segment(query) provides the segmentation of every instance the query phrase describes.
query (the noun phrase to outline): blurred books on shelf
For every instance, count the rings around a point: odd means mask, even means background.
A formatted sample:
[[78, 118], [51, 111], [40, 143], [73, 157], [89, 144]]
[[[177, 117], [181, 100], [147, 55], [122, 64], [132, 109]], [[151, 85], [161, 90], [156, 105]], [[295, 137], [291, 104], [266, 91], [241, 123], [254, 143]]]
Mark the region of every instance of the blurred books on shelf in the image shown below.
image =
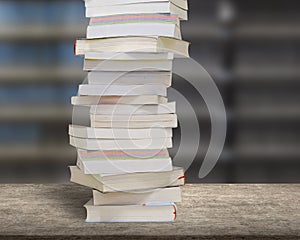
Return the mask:
[[[194, 108], [201, 128], [201, 148], [187, 174], [188, 181], [193, 183], [216, 182], [299, 182], [299, 152], [297, 146], [299, 142], [299, 127], [296, 123], [299, 119], [299, 57], [299, 12], [300, 2], [292, 0], [288, 5], [282, 0], [249, 1], [197, 0], [189, 0], [189, 21], [180, 21], [180, 31], [186, 41], [158, 36], [137, 36], [94, 39], [84, 39], [90, 21], [84, 17], [84, 5], [101, 9], [127, 4], [135, 11], [139, 10], [138, 6], [153, 4], [163, 10], [159, 15], [176, 15], [169, 6], [175, 5], [181, 9], [185, 9], [186, 0], [88, 0], [38, 1], [2, 0], [0, 4], [0, 136], [1, 140], [0, 159], [2, 166], [0, 170], [0, 181], [4, 183], [43, 182], [68, 182], [69, 173], [65, 166], [75, 163], [76, 150], [66, 146], [68, 140], [66, 133], [72, 114], [70, 103], [70, 96], [75, 107], [109, 104], [146, 105], [165, 104], [168, 98], [156, 95], [132, 96], [76, 96], [78, 85], [85, 79], [84, 84], [95, 85], [156, 85], [171, 86], [184, 95]], [[175, 57], [188, 55], [188, 42], [192, 42], [190, 53], [191, 57], [201, 64], [212, 77], [221, 92], [226, 107], [228, 119], [228, 136], [226, 142], [226, 148], [213, 172], [204, 179], [199, 179], [197, 170], [200, 166], [210, 139], [209, 134], [210, 129], [209, 114], [204, 103], [189, 84], [180, 77], [170, 71], [149, 72], [95, 71], [84, 72], [79, 68], [85, 60], [110, 60], [117, 62], [132, 60], [171, 60]], [[175, 156], [180, 140], [181, 131], [179, 127], [174, 133], [174, 147], [169, 149], [171, 156]], [[152, 136], [147, 129], [126, 129], [136, 138]], [[193, 115], [181, 107], [176, 111], [182, 121], [190, 121]], [[117, 131], [107, 133], [107, 128], [100, 128], [96, 135], [113, 136]], [[74, 38], [78, 39], [76, 52], [82, 57], [74, 57], [73, 52]], [[159, 128], [155, 128], [154, 138], [164, 136]], [[121, 17], [125, 15], [140, 15], [135, 12], [122, 12]], [[91, 132], [87, 126], [91, 123], [89, 118], [85, 130], [90, 137]], [[192, 79], [202, 80], [200, 75], [191, 74]], [[118, 130], [119, 137], [127, 137], [127, 133]], [[92, 19], [105, 18], [109, 20], [111, 16], [96, 16]], [[190, 156], [190, 149], [186, 148], [184, 152], [185, 156]], [[141, 16], [154, 15], [143, 10]], [[130, 23], [137, 23], [136, 19], [132, 19]], [[176, 66], [176, 58], [172, 67]], [[91, 115], [87, 112], [87, 119]]]

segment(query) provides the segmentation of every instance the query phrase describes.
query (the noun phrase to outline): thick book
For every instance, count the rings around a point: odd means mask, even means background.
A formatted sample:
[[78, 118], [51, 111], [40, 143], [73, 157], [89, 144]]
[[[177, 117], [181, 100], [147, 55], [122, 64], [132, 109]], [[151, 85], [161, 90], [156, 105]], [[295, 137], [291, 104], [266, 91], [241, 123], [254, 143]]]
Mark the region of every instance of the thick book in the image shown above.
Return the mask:
[[91, 7], [110, 6], [127, 4], [144, 3], [166, 2], [169, 2], [183, 9], [188, 10], [188, 1], [186, 0], [100, 0], [102, 1], [96, 0], [85, 0], [85, 6], [87, 7]]
[[122, 71], [126, 71], [130, 72], [135, 71], [172, 71], [172, 65], [173, 61], [171, 60], [133, 60], [127, 61], [129, 60], [118, 60], [112, 59], [108, 60], [86, 59], [84, 59], [84, 65], [83, 70], [86, 71], [118, 71], [116, 72]]
[[97, 190], [93, 190], [93, 205], [130, 205], [149, 204], [181, 202], [181, 194], [180, 187], [166, 187], [168, 188], [163, 188], [140, 191], [130, 192], [123, 192], [103, 193]]
[[97, 72], [93, 71], [88, 73], [87, 78], [88, 84], [93, 85], [130, 85], [164, 85], [168, 87], [171, 86], [172, 80], [172, 71], [149, 71], [145, 72], [141, 71], [127, 72], [121, 71], [115, 72], [107, 72], [109, 71], [101, 72]]
[[74, 147], [86, 150], [110, 150], [143, 149], [154, 149], [171, 148], [172, 146], [172, 138], [163, 138], [141, 139], [97, 139], [79, 138], [71, 136], [70, 137], [70, 145], [74, 146]]
[[108, 160], [104, 159], [102, 160], [86, 159], [82, 159], [78, 157], [77, 160], [77, 166], [86, 174], [101, 174], [99, 175], [108, 174], [114, 175], [121, 174], [125, 174], [141, 172], [157, 172], [172, 171], [172, 163], [171, 158], [139, 158], [141, 159], [136, 158], [132, 159], [120, 159]]
[[174, 4], [170, 2], [166, 2], [160, 1], [162, 2], [146, 2], [142, 3], [122, 4], [110, 6], [106, 5], [107, 6], [98, 6], [86, 7], [86, 17], [90, 18], [95, 17], [108, 17], [114, 15], [118, 15], [131, 14], [135, 15], [140, 14], [152, 14], [154, 13], [158, 15], [176, 15], [182, 20], [188, 20], [188, 14], [187, 9], [181, 8]]
[[103, 104], [130, 104], [134, 105], [141, 104], [149, 105], [167, 103], [167, 98], [165, 97], [160, 96], [156, 95], [141, 95], [137, 96], [73, 96], [71, 99], [71, 104], [77, 106], [87, 106]]
[[173, 167], [173, 170], [168, 172], [137, 173], [114, 175], [101, 176], [99, 175], [89, 175], [85, 174], [76, 166], [70, 166], [71, 177], [70, 181], [75, 183], [95, 189], [104, 193], [111, 192], [119, 192], [132, 191], [153, 189], [160, 188], [175, 186], [181, 186], [185, 184], [185, 178], [183, 169], [178, 167]]
[[170, 52], [174, 53], [176, 57], [189, 57], [188, 48], [189, 50], [189, 43], [185, 41], [177, 39], [164, 37], [152, 36], [132, 36], [128, 37], [105, 38], [99, 39], [82, 39], [76, 40], [74, 48], [75, 52], [75, 55], [83, 55], [89, 52], [117, 52], [115, 53], [124, 52]]
[[135, 129], [119, 128], [115, 129], [107, 128], [92, 128], [84, 126], [74, 125], [69, 125], [69, 134], [72, 136], [80, 138], [113, 139], [139, 139], [162, 138], [171, 138], [172, 136], [172, 129], [170, 128], [145, 128]]
[[99, 114], [104, 115], [102, 114], [109, 115], [113, 114], [122, 115], [144, 115], [165, 114], [175, 114], [176, 110], [176, 103], [174, 102], [169, 102], [169, 103], [154, 105], [131, 105], [119, 104], [113, 105], [110, 104], [94, 105], [90, 107], [90, 114]]
[[112, 85], [108, 86], [104, 85], [98, 85], [80, 84], [78, 90], [78, 95], [89, 96], [126, 96], [147, 95], [157, 95], [165, 97], [167, 94], [167, 87], [163, 85]]
[[92, 199], [83, 206], [86, 208], [87, 214], [86, 222], [173, 222], [176, 218], [176, 205], [171, 203], [158, 205], [96, 205], [98, 206], [93, 205], [93, 199]]

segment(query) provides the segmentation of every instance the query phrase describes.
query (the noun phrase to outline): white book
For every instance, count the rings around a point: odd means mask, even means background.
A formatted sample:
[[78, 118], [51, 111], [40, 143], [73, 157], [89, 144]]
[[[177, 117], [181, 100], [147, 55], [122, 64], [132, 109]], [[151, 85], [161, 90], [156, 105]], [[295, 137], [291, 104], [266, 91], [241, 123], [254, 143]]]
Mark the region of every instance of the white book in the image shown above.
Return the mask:
[[181, 39], [181, 33], [180, 29], [176, 24], [154, 23], [128, 23], [124, 24], [100, 25], [88, 25], [87, 30], [86, 38], [91, 39], [106, 38], [128, 36], [158, 36], [169, 37], [179, 39]]
[[85, 0], [85, 6], [88, 7], [96, 7], [107, 6], [122, 5], [126, 4], [143, 3], [147, 3], [164, 2], [168, 2], [172, 3], [177, 6], [183, 9], [188, 10], [188, 1], [186, 0], [100, 0], [102, 1], [96, 0]]
[[154, 149], [171, 148], [172, 146], [172, 138], [163, 138], [141, 139], [129, 139], [131, 140], [125, 139], [93, 139], [79, 138], [71, 136], [70, 137], [70, 145], [74, 146], [74, 147], [86, 150], [114, 150], [139, 149], [137, 150], [145, 149], [143, 150], [150, 149]]
[[177, 202], [181, 202], [181, 194], [180, 187], [168, 187], [164, 188], [154, 189], [146, 191], [124, 192], [103, 193], [97, 190], [93, 190], [93, 204], [96, 205], [133, 205], [152, 204]]
[[175, 57], [189, 57], [189, 53], [188, 51], [189, 47], [189, 43], [185, 41], [172, 38], [163, 37], [155, 36], [129, 36], [125, 37], [106, 38], [96, 39], [82, 39], [76, 40], [75, 45], [75, 55], [83, 55], [89, 52], [117, 52], [115, 53], [124, 52], [171, 52], [175, 54]]
[[144, 115], [107, 115], [91, 114], [90, 117], [91, 121], [102, 122], [115, 122], [113, 121], [120, 122], [146, 122], [165, 121], [167, 122], [172, 121], [177, 121], [177, 115], [175, 114], [164, 114]]
[[171, 114], [176, 112], [176, 103], [174, 102], [169, 102], [169, 103], [154, 105], [136, 105], [114, 104], [110, 104], [94, 105], [90, 107], [90, 114], [104, 114], [109, 115], [113, 114], [122, 115], [143, 115], [164, 114]]
[[178, 119], [174, 119], [170, 121], [127, 121], [115, 121], [111, 122], [103, 121], [103, 122], [91, 120], [91, 127], [94, 128], [126, 128], [130, 129], [147, 128], [177, 128], [178, 125], [177, 120]]
[[128, 129], [124, 129], [120, 128], [116, 129], [104, 128], [93, 128], [82, 126], [73, 125], [69, 125], [69, 134], [72, 136], [80, 138], [85, 138], [108, 139], [139, 139], [162, 138], [171, 138], [172, 136], [172, 129], [170, 128], [154, 128]]
[[136, 71], [172, 71], [173, 60], [129, 60], [131, 61], [123, 60], [106, 60], [88, 59], [84, 59], [84, 65], [83, 70], [86, 71], [118, 71], [116, 72], [123, 71], [129, 71], [127, 72]]
[[73, 96], [71, 99], [71, 103], [72, 105], [81, 106], [87, 106], [103, 104], [134, 104], [132, 105], [141, 104], [149, 105], [152, 104], [158, 104], [167, 103], [167, 98], [161, 96], [153, 95], [142, 95], [138, 96]]
[[83, 160], [79, 158], [77, 160], [77, 166], [86, 174], [109, 174], [113, 175], [134, 173], [141, 172], [163, 172], [172, 170], [172, 163], [171, 158], [151, 158], [131, 159], [109, 160]]
[[174, 54], [172, 53], [158, 53], [144, 52], [146, 53], [140, 52], [123, 52], [119, 53], [109, 52], [88, 52], [84, 54], [85, 59], [111, 60], [124, 60], [128, 61], [139, 60], [139, 61], [146, 60], [173, 60], [174, 58]]
[[179, 7], [172, 3], [168, 2], [159, 2], [149, 2], [143, 3], [123, 4], [111, 6], [105, 5], [107, 6], [100, 6], [86, 7], [86, 18], [97, 17], [126, 14], [154, 14], [152, 13], [161, 14], [172, 14], [177, 15], [182, 20], [188, 20], [188, 15], [187, 10]]
[[102, 85], [94, 85], [83, 84], [79, 85], [78, 95], [99, 96], [125, 96], [146, 95], [155, 95], [164, 96], [164, 98], [167, 94], [167, 87], [163, 85], [108, 85], [110, 86]]
[[181, 186], [185, 184], [185, 179], [184, 172], [182, 168], [174, 167], [172, 171], [166, 172], [154, 172], [136, 173], [116, 175], [108, 175], [104, 176], [96, 175], [89, 175], [85, 174], [76, 166], [70, 166], [71, 177], [70, 181], [75, 183], [95, 189], [100, 191], [104, 193], [113, 192], [118, 192], [133, 191], [153, 189], [159, 188], [163, 188], [173, 186]]
[[144, 71], [124, 72], [119, 71], [117, 72], [107, 72], [109, 71], [101, 72], [97, 72], [93, 71], [88, 73], [87, 78], [88, 84], [95, 85], [99, 84], [102, 85], [131, 85], [160, 85], [171, 86], [172, 80], [172, 71], [155, 71], [157, 72], [152, 71], [142, 72]]
[[86, 222], [173, 222], [176, 218], [176, 204], [154, 205], [103, 205], [105, 206], [99, 205], [97, 206], [93, 205], [93, 198], [89, 202], [84, 205], [87, 211], [87, 215]]
[[130, 150], [111, 150], [105, 151], [101, 150], [95, 151], [88, 151], [80, 149], [77, 149], [77, 157], [83, 161], [90, 160], [130, 160], [143, 159], [158, 158], [156, 159], [163, 158], [171, 158], [167, 149], [137, 150], [138, 149]]

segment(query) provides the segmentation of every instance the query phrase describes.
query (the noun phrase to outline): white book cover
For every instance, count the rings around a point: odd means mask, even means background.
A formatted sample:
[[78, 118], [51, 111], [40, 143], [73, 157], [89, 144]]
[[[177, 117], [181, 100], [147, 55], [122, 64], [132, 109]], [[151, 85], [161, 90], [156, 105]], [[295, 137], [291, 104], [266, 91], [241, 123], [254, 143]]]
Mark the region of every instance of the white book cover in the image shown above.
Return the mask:
[[186, 0], [100, 0], [102, 1], [96, 0], [85, 0], [85, 6], [88, 7], [96, 7], [107, 6], [122, 5], [126, 4], [147, 3], [165, 2], [169, 3], [168, 2], [172, 3], [177, 6], [183, 9], [188, 10], [188, 1]]
[[110, 193], [103, 193], [97, 190], [93, 190], [93, 200], [94, 205], [133, 205], [142, 204], [140, 205], [147, 204], [156, 204], [164, 202], [166, 203], [169, 202], [181, 202], [181, 194], [180, 187], [168, 187], [166, 188], [161, 188], [143, 191], [118, 192]]
[[181, 39], [181, 33], [180, 29], [176, 24], [154, 23], [129, 23], [125, 24], [121, 24], [101, 25], [88, 25], [87, 30], [86, 38], [91, 39], [106, 38], [128, 36], [160, 36]]
[[172, 14], [177, 15], [182, 20], [187, 20], [188, 18], [187, 10], [179, 7], [172, 3], [160, 1], [160, 2], [133, 3], [131, 4], [123, 4], [111, 6], [105, 5], [107, 6], [100, 6], [86, 7], [86, 17], [90, 18], [95, 17], [99, 17], [116, 15], [129, 14], [154, 14], [152, 13], [161, 14]]
[[130, 150], [109, 150], [105, 151], [101, 150], [95, 151], [88, 151], [80, 149], [77, 149], [77, 157], [83, 161], [90, 160], [126, 160], [147, 159], [151, 159], [155, 158], [159, 159], [164, 158], [171, 158], [167, 149], [137, 150], [138, 149]]
[[114, 121], [110, 122], [104, 121], [95, 121], [91, 120], [91, 127], [94, 128], [113, 128], [111, 129], [118, 128], [126, 128], [130, 129], [147, 128], [177, 128], [178, 124], [177, 119], [174, 119], [170, 121], [158, 121], [160, 120], [152, 121]]
[[77, 166], [86, 174], [108, 174], [113, 175], [124, 174], [128, 174], [142, 172], [159, 172], [172, 171], [172, 163], [171, 158], [159, 158], [131, 159], [109, 160], [82, 160], [78, 158], [77, 161]]
[[95, 105], [90, 107], [90, 114], [105, 114], [109, 115], [113, 114], [122, 115], [143, 115], [164, 114], [168, 114], [175, 113], [176, 111], [176, 103], [174, 102], [170, 102], [165, 104], [151, 105], [136, 105], [114, 104], [109, 104]]
[[164, 96], [164, 98], [167, 94], [167, 87], [163, 85], [108, 85], [110, 86], [102, 85], [98, 85], [81, 84], [79, 87], [78, 91], [78, 95], [97, 96], [125, 96], [146, 95], [155, 95]]
[[170, 128], [151, 128], [129, 129], [125, 129], [119, 128], [115, 129], [107, 128], [92, 128], [84, 126], [73, 125], [69, 125], [69, 134], [72, 136], [80, 138], [85, 138], [108, 139], [140, 139], [163, 138], [171, 138], [172, 136], [172, 129]]
[[97, 72], [93, 71], [89, 72], [87, 76], [88, 84], [95, 85], [99, 84], [102, 85], [107, 85], [105, 84], [114, 85], [163, 85], [170, 86], [172, 81], [172, 71], [149, 71], [145, 72], [141, 71], [127, 72], [116, 71], [112, 72], [104, 71], [106, 72]]
[[157, 205], [99, 205], [97, 206], [93, 205], [93, 198], [89, 202], [84, 205], [87, 211], [87, 215], [86, 222], [173, 222], [176, 218], [176, 205], [173, 203], [169, 203]]
[[123, 139], [114, 139], [112, 140], [108, 139], [102, 140], [104, 139], [93, 139], [79, 138], [71, 136], [70, 137], [70, 145], [74, 146], [74, 147], [86, 150], [113, 150], [140, 149], [138, 150], [144, 149], [142, 150], [149, 149], [154, 149], [171, 148], [172, 146], [172, 140], [173, 139], [169, 138], [135, 139], [129, 139], [131, 140]]
[[89, 59], [108, 60], [124, 60], [129, 61], [140, 60], [173, 60], [174, 58], [174, 54], [172, 53], [158, 53], [144, 52], [146, 53], [140, 52], [122, 52], [118, 53], [112, 52], [88, 52], [84, 54], [85, 58], [85, 59]]
[[143, 104], [148, 105], [167, 103], [167, 98], [165, 97], [160, 96], [156, 95], [142, 95], [138, 96], [73, 96], [71, 99], [71, 104], [77, 106], [87, 106], [105, 104], [128, 104], [139, 105]]
[[94, 115], [96, 114], [91, 114], [90, 117], [91, 121], [102, 122], [115, 122], [113, 121], [120, 122], [146, 122], [165, 121], [177, 121], [177, 115], [175, 114], [164, 114], [144, 115], [104, 115], [100, 114]]
[[127, 72], [138, 71], [172, 71], [173, 61], [171, 60], [129, 60], [131, 61], [123, 60], [106, 60], [88, 59], [84, 59], [84, 65], [83, 70], [86, 71], [118, 71], [116, 72], [123, 71]]

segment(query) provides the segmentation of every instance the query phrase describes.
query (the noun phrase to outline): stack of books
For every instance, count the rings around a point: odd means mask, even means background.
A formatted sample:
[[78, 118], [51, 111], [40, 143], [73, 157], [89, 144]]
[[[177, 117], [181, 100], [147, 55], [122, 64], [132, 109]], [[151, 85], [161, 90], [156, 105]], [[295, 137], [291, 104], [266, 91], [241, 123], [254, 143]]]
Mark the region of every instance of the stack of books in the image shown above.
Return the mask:
[[93, 197], [85, 206], [87, 210], [87, 222], [170, 222], [176, 220], [176, 202], [181, 202], [180, 186], [184, 185], [185, 181], [183, 168], [173, 166], [168, 150], [172, 145], [172, 128], [177, 128], [177, 118], [175, 108], [175, 102], [168, 102], [167, 95], [167, 88], [172, 84], [172, 66], [174, 57], [188, 57], [188, 51], [189, 43], [181, 40], [180, 20], [187, 20], [187, 0], [85, 0], [86, 16], [91, 19], [87, 30], [87, 39], [77, 40], [75, 44], [75, 55], [84, 55], [84, 70], [88, 72], [86, 83], [79, 85], [78, 96], [74, 96], [71, 101], [74, 106], [83, 106], [88, 107], [89, 122], [88, 126], [74, 124], [69, 126], [70, 144], [77, 148], [77, 166], [71, 166], [71, 181], [89, 187], [93, 189]]

